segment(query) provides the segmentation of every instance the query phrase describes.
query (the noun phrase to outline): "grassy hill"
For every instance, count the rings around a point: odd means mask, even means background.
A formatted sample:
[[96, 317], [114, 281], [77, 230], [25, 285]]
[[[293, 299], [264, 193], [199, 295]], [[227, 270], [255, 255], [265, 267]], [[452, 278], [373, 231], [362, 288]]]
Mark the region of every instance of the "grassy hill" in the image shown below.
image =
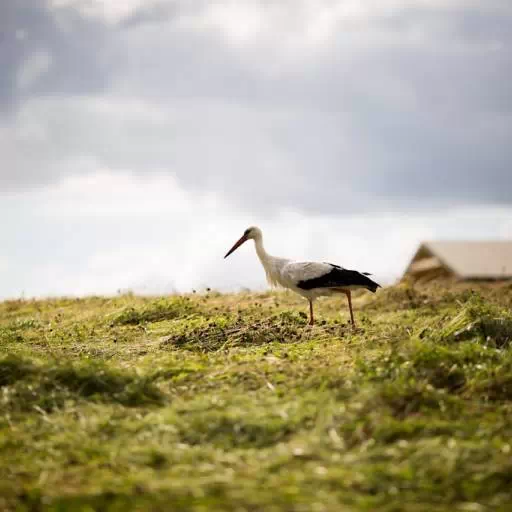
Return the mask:
[[344, 299], [318, 301], [316, 312], [319, 326], [307, 327], [307, 304], [289, 293], [223, 295], [215, 293], [182, 297], [143, 298], [128, 295], [110, 298], [5, 301], [0, 307], [0, 510], [217, 511], [348, 511], [352, 510], [423, 511], [509, 511], [512, 501], [512, 285], [415, 289], [403, 286], [380, 290], [376, 295], [360, 294], [354, 302], [360, 329], [354, 333], [347, 324], [348, 313]]

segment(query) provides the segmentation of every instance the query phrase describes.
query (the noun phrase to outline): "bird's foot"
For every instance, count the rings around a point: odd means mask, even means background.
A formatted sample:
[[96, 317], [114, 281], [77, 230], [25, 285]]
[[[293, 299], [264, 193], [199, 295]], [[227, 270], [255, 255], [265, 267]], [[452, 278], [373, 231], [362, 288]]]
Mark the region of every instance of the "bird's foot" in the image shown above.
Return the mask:
[[356, 333], [364, 331], [362, 330], [364, 329], [360, 327], [354, 323], [349, 324], [351, 325], [352, 332]]

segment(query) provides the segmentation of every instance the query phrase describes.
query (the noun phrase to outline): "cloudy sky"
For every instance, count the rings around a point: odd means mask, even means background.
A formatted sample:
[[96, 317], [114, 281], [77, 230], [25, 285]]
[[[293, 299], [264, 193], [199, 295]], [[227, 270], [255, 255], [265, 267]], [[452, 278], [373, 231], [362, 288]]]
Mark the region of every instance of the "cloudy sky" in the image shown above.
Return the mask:
[[0, 298], [68, 294], [111, 294], [122, 288], [149, 293], [207, 287], [226, 289], [265, 287], [264, 275], [249, 244], [226, 261], [221, 257], [248, 225], [261, 226], [269, 252], [298, 259], [321, 259], [372, 273], [384, 283], [398, 277], [419, 242], [425, 239], [512, 238], [512, 2], [506, 0], [11, 0], [0, 2]]

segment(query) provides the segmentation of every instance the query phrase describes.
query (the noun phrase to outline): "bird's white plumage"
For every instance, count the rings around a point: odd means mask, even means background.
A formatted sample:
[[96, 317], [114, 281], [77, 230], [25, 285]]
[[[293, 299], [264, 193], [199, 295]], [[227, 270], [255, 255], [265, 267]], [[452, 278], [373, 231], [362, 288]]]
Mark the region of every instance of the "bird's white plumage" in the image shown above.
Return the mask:
[[303, 289], [298, 286], [300, 282], [320, 277], [328, 273], [332, 270], [332, 266], [323, 263], [309, 262], [297, 262], [279, 259], [279, 261], [272, 260], [262, 261], [265, 270], [268, 283], [273, 287], [280, 287], [289, 289], [299, 294], [308, 299], [314, 299], [323, 295], [330, 295], [333, 291], [328, 288], [323, 288]]
[[304, 281], [317, 278], [329, 273], [333, 268], [330, 264], [315, 262], [291, 262], [283, 266], [281, 272], [283, 279], [290, 283], [295, 285], [301, 281]]

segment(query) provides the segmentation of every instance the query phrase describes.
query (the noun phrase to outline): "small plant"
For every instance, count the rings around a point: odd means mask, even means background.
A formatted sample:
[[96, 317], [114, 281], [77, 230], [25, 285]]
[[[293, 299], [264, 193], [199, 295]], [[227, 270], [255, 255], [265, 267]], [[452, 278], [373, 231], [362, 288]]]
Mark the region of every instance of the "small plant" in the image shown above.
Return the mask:
[[116, 325], [134, 325], [160, 321], [165, 320], [181, 318], [196, 312], [196, 308], [188, 298], [182, 298], [179, 297], [171, 299], [162, 299], [156, 300], [142, 307], [137, 308], [133, 307], [128, 307], [116, 316], [112, 322]]

